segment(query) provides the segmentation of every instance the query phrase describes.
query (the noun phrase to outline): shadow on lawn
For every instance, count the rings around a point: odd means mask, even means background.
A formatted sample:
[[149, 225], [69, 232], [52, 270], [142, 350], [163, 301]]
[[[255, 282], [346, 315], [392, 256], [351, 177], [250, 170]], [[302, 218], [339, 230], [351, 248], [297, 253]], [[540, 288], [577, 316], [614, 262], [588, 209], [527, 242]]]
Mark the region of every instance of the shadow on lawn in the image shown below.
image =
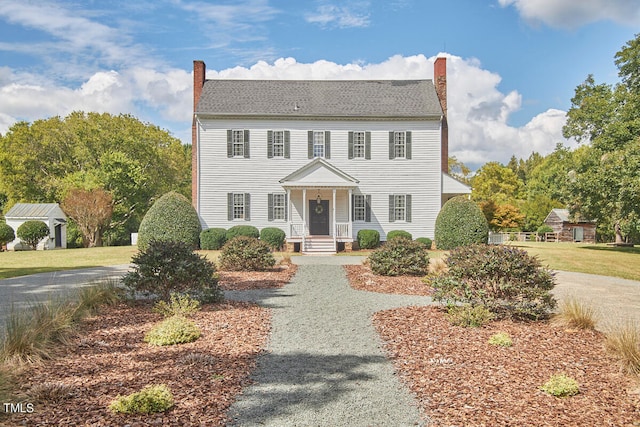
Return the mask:
[[632, 247], [626, 247], [622, 246], [618, 247], [614, 246], [583, 246], [579, 249], [594, 250], [596, 251], [611, 252], [629, 253], [634, 254], [640, 254], [640, 247], [636, 246]]

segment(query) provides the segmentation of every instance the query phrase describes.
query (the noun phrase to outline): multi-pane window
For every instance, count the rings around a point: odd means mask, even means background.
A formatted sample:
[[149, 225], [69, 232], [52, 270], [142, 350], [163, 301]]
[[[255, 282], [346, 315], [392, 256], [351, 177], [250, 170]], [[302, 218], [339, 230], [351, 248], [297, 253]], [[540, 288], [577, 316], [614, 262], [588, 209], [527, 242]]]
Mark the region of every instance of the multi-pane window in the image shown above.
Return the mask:
[[394, 195], [394, 217], [396, 221], [404, 221], [406, 218], [406, 195]]
[[355, 131], [357, 132], [353, 132], [353, 158], [365, 158], [365, 132]]
[[273, 131], [273, 157], [285, 157], [285, 148], [284, 131]]
[[286, 194], [273, 194], [273, 220], [286, 220]]
[[233, 219], [245, 219], [245, 197], [244, 193], [233, 193]]
[[313, 131], [313, 157], [325, 157], [325, 136], [324, 132], [320, 131]]
[[366, 210], [365, 195], [354, 195], [353, 202], [353, 221], [365, 221], [366, 217]]
[[244, 130], [232, 130], [232, 154], [235, 158], [236, 156], [240, 157], [244, 157]]
[[394, 158], [406, 158], [406, 136], [405, 132], [400, 131], [396, 131], [394, 134]]

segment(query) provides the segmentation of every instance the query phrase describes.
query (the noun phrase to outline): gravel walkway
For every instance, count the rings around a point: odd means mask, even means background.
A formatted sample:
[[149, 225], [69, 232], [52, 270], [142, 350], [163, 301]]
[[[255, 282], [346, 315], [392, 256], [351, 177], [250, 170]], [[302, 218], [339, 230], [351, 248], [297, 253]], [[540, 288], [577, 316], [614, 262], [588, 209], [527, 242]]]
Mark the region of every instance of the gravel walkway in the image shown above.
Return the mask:
[[414, 398], [394, 373], [392, 362], [387, 359], [381, 349], [381, 342], [371, 324], [371, 315], [377, 311], [401, 306], [429, 304], [431, 300], [427, 297], [388, 295], [357, 291], [350, 288], [341, 264], [362, 262], [360, 257], [295, 257], [293, 261], [299, 264], [298, 271], [291, 283], [281, 289], [266, 291], [227, 292], [227, 298], [254, 301], [273, 309], [272, 331], [267, 353], [258, 359], [258, 368], [253, 376], [256, 383], [247, 388], [228, 412], [238, 426], [391, 426], [395, 427], [425, 425]]

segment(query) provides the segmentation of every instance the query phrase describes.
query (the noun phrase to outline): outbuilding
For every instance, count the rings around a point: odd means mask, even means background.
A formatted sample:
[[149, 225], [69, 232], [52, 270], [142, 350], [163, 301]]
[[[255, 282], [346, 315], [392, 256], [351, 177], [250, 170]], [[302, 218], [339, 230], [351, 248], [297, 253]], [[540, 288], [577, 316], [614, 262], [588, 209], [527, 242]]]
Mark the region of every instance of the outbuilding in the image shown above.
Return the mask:
[[7, 225], [11, 226], [16, 234], [16, 239], [6, 245], [8, 250], [21, 250], [29, 248], [17, 237], [17, 230], [24, 222], [32, 220], [42, 221], [49, 227], [50, 235], [42, 240], [38, 245], [38, 250], [61, 248], [66, 248], [67, 226], [67, 217], [57, 203], [40, 204], [24, 203], [17, 203], [5, 214], [5, 218]]
[[573, 242], [596, 243], [596, 222], [579, 218], [571, 218], [568, 209], [552, 209], [543, 222], [552, 228], [557, 237], [557, 241], [564, 242]]

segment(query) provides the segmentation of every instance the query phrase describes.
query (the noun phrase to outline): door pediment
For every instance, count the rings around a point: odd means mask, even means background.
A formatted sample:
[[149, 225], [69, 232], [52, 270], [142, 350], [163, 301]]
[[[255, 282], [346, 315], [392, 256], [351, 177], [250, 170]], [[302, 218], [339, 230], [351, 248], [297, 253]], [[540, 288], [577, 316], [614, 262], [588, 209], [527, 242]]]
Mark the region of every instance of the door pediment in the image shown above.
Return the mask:
[[351, 188], [356, 187], [359, 181], [328, 162], [324, 159], [320, 158], [316, 158], [279, 181], [284, 188], [320, 188], [324, 187], [341, 188]]

